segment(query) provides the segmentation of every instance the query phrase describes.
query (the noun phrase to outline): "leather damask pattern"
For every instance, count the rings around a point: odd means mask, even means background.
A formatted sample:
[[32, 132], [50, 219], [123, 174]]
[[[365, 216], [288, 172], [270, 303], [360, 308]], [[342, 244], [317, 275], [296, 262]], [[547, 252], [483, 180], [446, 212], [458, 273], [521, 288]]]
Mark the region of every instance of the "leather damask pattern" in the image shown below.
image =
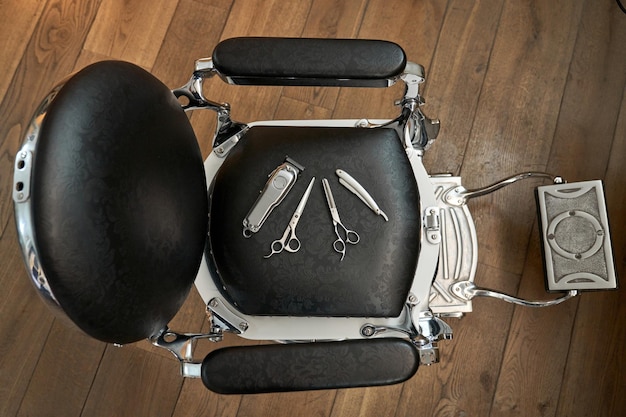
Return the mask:
[[271, 38], [252, 37], [227, 39], [218, 44], [214, 50], [212, 59], [215, 67], [219, 72], [237, 84], [309, 85], [381, 86], [387, 88], [387, 80], [399, 76], [406, 67], [406, 55], [400, 46], [392, 42], [376, 40], [344, 39]]
[[[328, 316], [367, 316], [384, 317], [397, 316], [403, 307], [414, 276], [420, 245], [419, 195], [411, 166], [395, 130], [386, 128], [374, 129], [287, 127], [254, 127], [249, 130], [228, 156], [214, 179], [210, 200], [209, 258], [222, 280], [216, 284], [243, 313], [254, 315]], [[268, 174], [284, 161], [287, 155], [306, 168], [281, 204], [272, 212], [259, 232], [248, 238], [244, 238], [242, 222], [267, 180]], [[296, 230], [302, 245], [297, 253], [282, 252], [265, 259], [272, 241], [281, 237], [303, 193], [312, 177], [317, 179]], [[328, 178], [343, 224], [359, 233], [361, 240], [356, 246], [348, 244], [344, 260], [331, 246], [336, 238], [321, 182], [322, 178]], [[387, 223], [338, 182], [335, 172], [340, 167], [363, 184], [389, 218]]]
[[419, 358], [416, 348], [406, 339], [382, 339], [273, 345], [229, 347], [213, 351], [203, 361], [201, 375], [203, 382], [208, 389], [221, 394], [244, 394], [357, 387], [388, 385], [405, 381], [415, 374], [419, 365]]
[[43, 122], [35, 157], [32, 190], [34, 225], [43, 270], [58, 301], [69, 318], [89, 335], [107, 342], [128, 343], [153, 335], [173, 317], [185, 300], [199, 266], [206, 238], [208, 203], [202, 157], [193, 131], [180, 105], [167, 87], [144, 70], [129, 63], [106, 61], [87, 67], [71, 78], [56, 96]]

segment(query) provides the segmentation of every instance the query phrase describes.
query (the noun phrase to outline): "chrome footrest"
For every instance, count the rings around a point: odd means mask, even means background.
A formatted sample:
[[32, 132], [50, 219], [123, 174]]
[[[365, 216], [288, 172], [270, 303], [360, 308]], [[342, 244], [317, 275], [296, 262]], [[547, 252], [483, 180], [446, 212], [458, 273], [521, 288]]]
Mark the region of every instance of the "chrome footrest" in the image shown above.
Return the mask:
[[617, 289], [617, 281], [610, 238], [607, 211], [602, 182], [598, 180], [573, 183], [557, 184], [538, 187], [537, 197], [547, 290], [550, 291], [593, 290]]

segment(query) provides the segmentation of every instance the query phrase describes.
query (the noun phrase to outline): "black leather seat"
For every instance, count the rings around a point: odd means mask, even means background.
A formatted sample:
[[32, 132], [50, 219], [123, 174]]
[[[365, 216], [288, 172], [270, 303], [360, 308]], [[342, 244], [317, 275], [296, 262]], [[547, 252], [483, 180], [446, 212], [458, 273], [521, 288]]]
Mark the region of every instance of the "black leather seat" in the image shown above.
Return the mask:
[[[411, 166], [395, 130], [390, 128], [364, 129], [332, 127], [294, 127], [256, 126], [249, 130], [228, 156], [213, 182], [210, 205], [210, 259], [218, 273], [225, 296], [243, 312], [254, 315], [396, 317], [403, 308], [414, 276], [420, 245], [419, 195]], [[285, 199], [271, 214], [259, 232], [247, 239], [242, 235], [242, 222], [267, 180], [268, 174], [284, 161], [286, 155], [306, 167]], [[303, 246], [295, 253], [282, 252], [265, 259], [272, 241], [281, 237], [312, 176], [318, 179], [295, 231]], [[332, 221], [321, 184], [322, 177], [329, 180], [340, 216], [345, 225], [359, 233], [361, 240], [357, 245], [347, 245], [345, 259], [332, 248], [335, 237]], [[375, 214], [353, 194], [339, 184], [335, 171], [339, 168], [346, 171], [363, 185], [389, 217], [388, 222]]]
[[187, 117], [169, 89], [146, 71], [129, 63], [109, 61], [91, 65], [70, 78], [52, 102], [42, 123], [34, 160], [32, 190], [33, 227], [42, 267], [56, 299], [69, 318], [89, 335], [107, 342], [128, 343], [153, 335], [173, 317], [184, 301], [195, 277], [205, 244], [207, 227], [207, 198], [202, 156]]

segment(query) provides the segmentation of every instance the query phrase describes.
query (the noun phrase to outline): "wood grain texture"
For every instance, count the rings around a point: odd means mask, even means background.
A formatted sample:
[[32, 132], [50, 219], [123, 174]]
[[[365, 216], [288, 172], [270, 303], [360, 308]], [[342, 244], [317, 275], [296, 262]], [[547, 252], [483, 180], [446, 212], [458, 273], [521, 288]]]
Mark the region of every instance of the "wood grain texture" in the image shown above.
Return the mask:
[[[427, 168], [447, 173], [458, 175], [466, 150], [485, 76], [488, 67], [503, 4], [502, 0], [468, 2], [461, 0], [450, 2], [443, 23], [431, 65], [427, 72], [427, 82], [424, 86], [424, 94], [427, 99], [427, 115], [441, 119], [440, 139], [437, 143], [436, 152], [429, 152], [424, 156]], [[454, 107], [448, 104], [455, 103]]]
[[19, 64], [14, 73], [6, 73], [2, 75], [12, 80], [10, 85], [0, 104], [0, 113], [2, 120], [0, 127], [0, 225], [5, 228], [12, 209], [12, 174], [15, 152], [21, 144], [26, 125], [41, 100], [57, 82], [71, 72], [100, 2], [96, 1], [77, 4], [61, 0], [47, 3], [24, 51]]
[[[188, 81], [195, 59], [208, 56], [219, 40], [236, 36], [349, 37], [387, 39], [403, 45], [410, 60], [426, 66], [425, 114], [443, 119], [440, 137], [424, 157], [429, 171], [462, 174], [469, 189], [524, 170], [550, 170], [574, 180], [604, 178], [618, 275], [626, 275], [626, 180], [623, 161], [626, 154], [626, 17], [612, 1], [472, 0], [309, 0], [293, 2], [278, 0], [115, 0], [111, 1], [25, 0], [18, 2], [0, 2], [0, 33], [5, 44], [0, 56], [4, 71], [0, 75], [0, 319], [0, 416], [231, 416], [458, 416], [620, 416], [626, 409], [626, 290], [584, 294], [576, 300], [545, 310], [528, 310], [492, 300], [474, 299], [474, 312], [461, 319], [447, 319], [454, 330], [455, 340], [440, 343], [442, 363], [421, 369], [406, 383], [390, 387], [251, 396], [224, 396], [207, 391], [199, 380], [181, 379], [175, 358], [145, 342], [117, 349], [91, 340], [54, 318], [29, 285], [17, 243], [11, 197], [13, 161], [29, 119], [39, 101], [56, 82], [74, 70], [103, 59], [123, 59], [139, 64], [174, 88]], [[530, 182], [469, 202], [478, 229], [479, 249], [478, 285], [522, 296], [546, 299], [532, 190]], [[245, 122], [268, 119], [393, 117], [398, 113], [392, 102], [404, 93], [399, 86], [389, 89], [257, 88], [228, 86], [216, 79], [206, 80], [207, 97], [214, 101], [231, 103], [234, 118]], [[202, 299], [193, 292], [171, 325], [181, 331], [207, 330]], [[211, 112], [197, 112], [191, 116], [203, 154], [208, 154], [215, 121]], [[259, 343], [229, 336], [223, 344], [197, 343], [198, 358], [221, 346]]]
[[9, 223], [8, 230], [4, 230], [0, 244], [0, 252], [2, 256], [2, 262], [0, 266], [0, 284], [2, 288], [0, 308], [0, 331], [3, 336], [0, 341], [0, 415], [13, 416], [18, 410], [23, 397], [28, 388], [29, 382], [36, 367], [53, 322], [50, 312], [34, 292], [30, 284], [25, 277], [26, 271], [17, 244], [15, 228]]
[[102, 2], [93, 25], [85, 42], [84, 49], [103, 55], [109, 56], [113, 59], [132, 59], [134, 63], [147, 69], [151, 68], [159, 51], [169, 24], [176, 9], [179, 1], [161, 0], [149, 2], [116, 0]]
[[101, 361], [92, 387], [88, 395], [83, 411], [83, 415], [94, 416], [171, 416], [175, 408], [183, 381], [176, 377], [179, 369], [177, 362], [159, 355], [154, 355], [132, 346], [120, 347], [108, 346]]
[[[611, 12], [612, 7], [586, 3], [583, 10], [579, 29], [565, 87], [550, 157], [547, 163], [548, 169], [572, 180], [601, 177], [608, 164], [610, 150], [614, 142], [614, 131], [626, 80], [626, 75], [620, 58], [616, 41], [626, 39], [626, 32], [619, 32], [625, 28], [615, 26], [612, 20], [623, 17]], [[557, 314], [551, 314], [553, 309], [541, 310], [517, 308], [512, 326], [517, 332], [510, 335], [494, 405], [494, 415], [517, 415], [524, 416], [539, 412], [543, 415], [554, 415], [559, 404], [560, 393], [550, 391], [548, 387], [557, 385], [563, 378], [570, 349], [577, 350], [577, 345], [584, 342], [572, 340], [572, 326], [577, 313], [577, 303], [573, 302], [553, 308], [559, 310]], [[538, 228], [534, 226], [519, 294], [531, 298], [541, 298], [544, 290], [540, 279], [543, 273], [538, 244]], [[548, 364], [536, 361], [536, 356], [544, 350], [551, 350], [553, 360]], [[585, 360], [579, 365], [587, 370], [583, 374], [588, 378], [596, 373], [591, 371], [595, 365]], [[583, 163], [571, 164], [580, 155], [594, 155]], [[601, 294], [609, 303], [616, 298], [616, 293]], [[600, 62], [604, 63], [591, 73], [589, 69], [595, 66]], [[588, 388], [582, 389], [581, 392], [595, 392]], [[605, 105], [597, 106], [600, 101]]]
[[0, 94], [4, 95], [11, 81], [11, 78], [18, 65], [38, 20], [42, 13], [46, 2], [42, 0], [38, 1], [31, 1], [23, 3], [15, 2], [4, 2], [0, 3], [0, 15], [8, 17], [0, 28], [0, 38], [3, 42], [3, 46], [0, 50], [0, 63], [2, 63], [4, 76], [0, 78]]
[[[48, 416], [52, 417], [61, 415], [69, 417], [81, 415], [87, 395], [91, 389], [97, 369], [105, 349], [105, 344], [90, 338], [82, 333], [66, 326], [57, 319], [52, 327], [39, 359], [25, 396], [19, 409], [18, 416]], [[67, 396], [66, 392], [71, 392], [73, 396]]]

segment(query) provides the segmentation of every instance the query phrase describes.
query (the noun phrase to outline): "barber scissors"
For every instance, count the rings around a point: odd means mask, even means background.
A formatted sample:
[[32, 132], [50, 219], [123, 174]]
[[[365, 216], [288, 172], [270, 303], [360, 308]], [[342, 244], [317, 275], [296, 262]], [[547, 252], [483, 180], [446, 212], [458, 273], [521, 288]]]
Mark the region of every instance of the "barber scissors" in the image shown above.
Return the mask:
[[[322, 182], [326, 198], [331, 215], [337, 240], [333, 241], [333, 246], [334, 250], [342, 255], [340, 261], [345, 257], [346, 243], [354, 245], [360, 241], [360, 237], [356, 232], [345, 227], [339, 216], [331, 189], [328, 181], [325, 177]], [[341, 229], [343, 233], [339, 233]]]
[[282, 252], [284, 250], [293, 253], [297, 252], [301, 248], [301, 243], [295, 233], [296, 228], [309, 197], [316, 177], [313, 177], [304, 193], [281, 238], [273, 241], [271, 244], [271, 253], [263, 258], [269, 258], [274, 254]]

